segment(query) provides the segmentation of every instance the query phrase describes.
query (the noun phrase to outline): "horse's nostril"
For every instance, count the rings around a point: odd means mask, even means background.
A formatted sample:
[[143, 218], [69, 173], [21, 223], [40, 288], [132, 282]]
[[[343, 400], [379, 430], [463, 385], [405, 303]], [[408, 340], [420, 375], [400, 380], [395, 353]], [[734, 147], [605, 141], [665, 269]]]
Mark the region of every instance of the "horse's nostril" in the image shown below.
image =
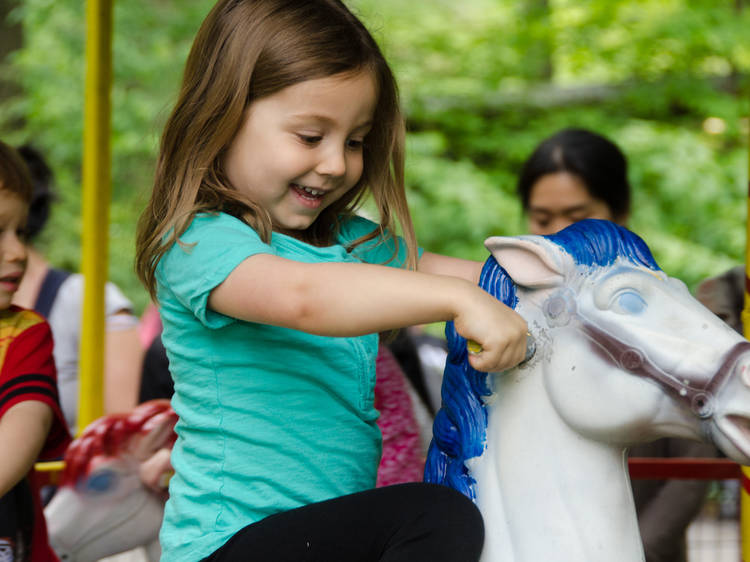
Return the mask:
[[742, 365], [740, 369], [740, 378], [744, 385], [748, 387], [750, 387], [750, 370], [747, 365]]

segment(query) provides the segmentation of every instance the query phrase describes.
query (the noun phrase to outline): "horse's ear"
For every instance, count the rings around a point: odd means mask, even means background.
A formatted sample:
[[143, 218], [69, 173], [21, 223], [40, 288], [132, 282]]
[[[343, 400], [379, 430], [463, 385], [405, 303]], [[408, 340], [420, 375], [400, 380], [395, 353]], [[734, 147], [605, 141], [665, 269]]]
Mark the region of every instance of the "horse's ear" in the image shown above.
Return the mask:
[[533, 288], [546, 288], [560, 285], [565, 281], [562, 268], [549, 253], [544, 244], [518, 237], [490, 237], [485, 242], [486, 247], [501, 267], [503, 267], [517, 285]]

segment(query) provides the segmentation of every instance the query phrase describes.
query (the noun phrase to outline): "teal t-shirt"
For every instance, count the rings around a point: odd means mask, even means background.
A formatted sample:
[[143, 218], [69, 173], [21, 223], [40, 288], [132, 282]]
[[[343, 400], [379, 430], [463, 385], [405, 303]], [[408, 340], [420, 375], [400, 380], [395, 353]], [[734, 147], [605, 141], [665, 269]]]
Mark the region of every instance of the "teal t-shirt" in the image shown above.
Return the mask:
[[[323, 337], [294, 330], [238, 320], [207, 309], [208, 294], [245, 259], [257, 253], [267, 253], [303, 262], [351, 262], [386, 263], [393, 255], [394, 240], [380, 237], [348, 253], [344, 245], [377, 228], [371, 221], [358, 217], [345, 221], [336, 245], [318, 248], [277, 232], [265, 245], [254, 230], [229, 214], [198, 214], [181, 238], [184, 245], [174, 244], [161, 259], [156, 270], [157, 290], [164, 329], [163, 336], [175, 388], [172, 404], [179, 417], [171, 460], [175, 470], [160, 536], [163, 562], [199, 560], [211, 554], [239, 530], [274, 513], [373, 487], [382, 444], [373, 402], [378, 335], [347, 338]], [[398, 256], [387, 265], [400, 266], [405, 262], [406, 247], [402, 242]]]

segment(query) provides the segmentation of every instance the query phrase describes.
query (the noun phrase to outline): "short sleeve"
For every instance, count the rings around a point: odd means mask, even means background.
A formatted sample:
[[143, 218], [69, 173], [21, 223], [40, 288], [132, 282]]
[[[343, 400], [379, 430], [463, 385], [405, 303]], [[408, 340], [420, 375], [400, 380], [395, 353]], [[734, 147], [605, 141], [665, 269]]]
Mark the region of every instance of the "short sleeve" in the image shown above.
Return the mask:
[[157, 294], [163, 307], [169, 305], [168, 301], [176, 302], [191, 312], [201, 323], [210, 328], [220, 328], [232, 323], [235, 319], [208, 309], [207, 305], [209, 293], [225, 280], [239, 264], [250, 256], [261, 253], [276, 254], [271, 246], [262, 242], [258, 234], [250, 227], [238, 219], [223, 213], [197, 215], [180, 239], [164, 255], [156, 268]]
[[[107, 330], [129, 329], [137, 326], [137, 318], [133, 313], [133, 304], [114, 283], [108, 281], [105, 285], [105, 310], [107, 326]], [[50, 318], [58, 307], [64, 307], [66, 311], [65, 316], [66, 325], [70, 326], [69, 314], [80, 314], [83, 305], [84, 291], [84, 275], [76, 273], [69, 276], [60, 287], [50, 312]]]
[[[352, 254], [359, 259], [367, 263], [380, 264], [396, 267], [403, 267], [407, 260], [407, 247], [405, 241], [400, 236], [396, 236], [387, 231], [383, 235], [379, 235], [373, 239], [357, 246], [352, 250]], [[379, 225], [361, 216], [355, 216], [345, 220], [340, 230], [339, 241], [346, 246], [359, 238], [379, 230]], [[423, 248], [418, 248], [418, 255], [422, 256]]]
[[[15, 335], [6, 349], [0, 372], [0, 416], [17, 403], [29, 400], [39, 401], [48, 405], [53, 410], [53, 422], [40, 456], [41, 460], [60, 457], [71, 439], [59, 403], [55, 367], [52, 353], [53, 347], [52, 335], [48, 323], [39, 317], [37, 321], [32, 317], [33, 325], [23, 328]], [[25, 314], [24, 323], [28, 323], [30, 314]]]
[[132, 302], [127, 298], [117, 285], [111, 282], [107, 282], [105, 286], [105, 297], [106, 315], [112, 315], [123, 312], [127, 312], [132, 314], [133, 310]]

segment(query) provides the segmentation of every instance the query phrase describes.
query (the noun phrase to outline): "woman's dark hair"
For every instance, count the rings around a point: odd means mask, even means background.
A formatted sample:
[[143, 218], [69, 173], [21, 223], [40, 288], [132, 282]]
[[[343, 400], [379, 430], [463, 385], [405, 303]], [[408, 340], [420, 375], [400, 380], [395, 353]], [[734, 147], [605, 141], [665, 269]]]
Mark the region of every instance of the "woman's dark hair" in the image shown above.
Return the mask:
[[531, 189], [540, 178], [548, 174], [567, 172], [580, 178], [588, 190], [591, 196], [606, 203], [615, 219], [620, 221], [630, 213], [630, 187], [627, 176], [627, 161], [621, 150], [610, 140], [599, 134], [583, 129], [570, 128], [562, 130], [541, 142], [523, 165], [517, 185], [517, 191], [524, 210], [528, 210]]
[[0, 191], [7, 191], [21, 198], [26, 205], [30, 202], [32, 194], [32, 184], [28, 168], [16, 150], [11, 146], [0, 140]]
[[27, 234], [28, 240], [34, 240], [43, 229], [50, 215], [51, 204], [56, 196], [53, 189], [54, 177], [52, 171], [39, 151], [26, 143], [16, 149], [18, 153], [24, 161], [30, 172], [32, 183], [32, 194], [27, 223]]

